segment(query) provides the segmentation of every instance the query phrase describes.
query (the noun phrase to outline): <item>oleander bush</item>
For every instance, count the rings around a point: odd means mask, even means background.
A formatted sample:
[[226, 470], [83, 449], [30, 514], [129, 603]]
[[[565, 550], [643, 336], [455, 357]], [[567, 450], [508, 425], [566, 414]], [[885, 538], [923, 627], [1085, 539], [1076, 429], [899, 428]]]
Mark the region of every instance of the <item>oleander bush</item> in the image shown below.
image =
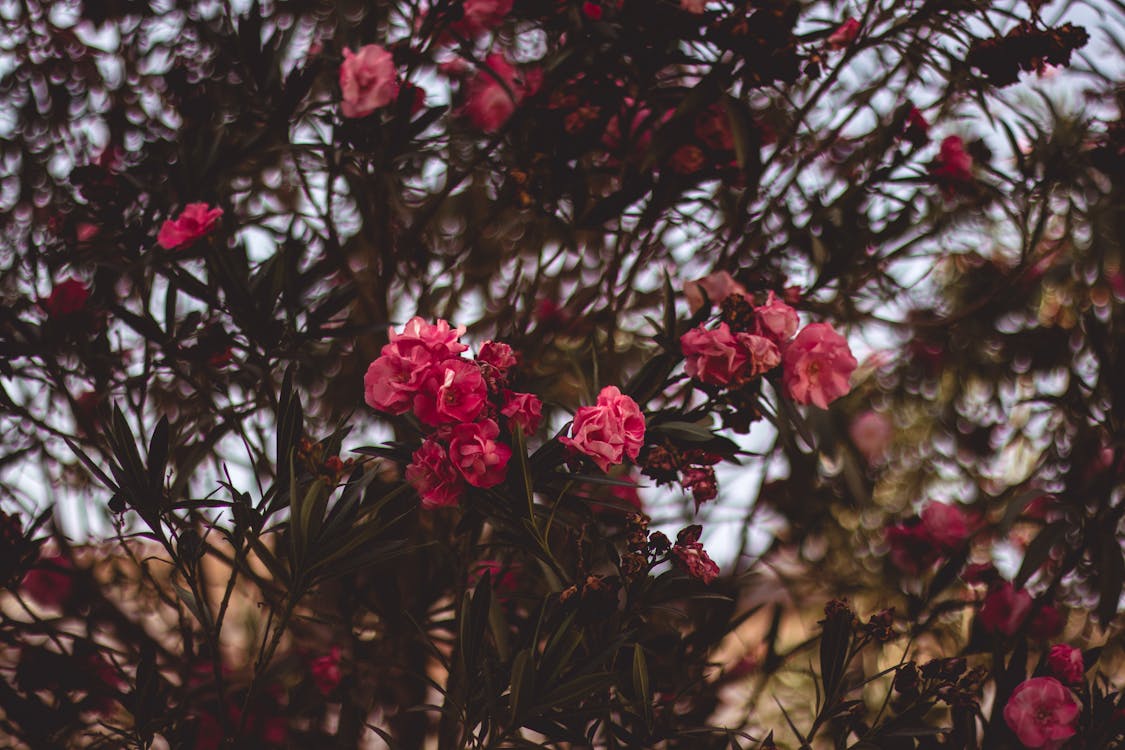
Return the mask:
[[13, 748], [437, 748], [1060, 750], [1125, 748], [1122, 520], [1125, 504], [1125, 7], [1120, 1], [836, 0], [341, 0], [2, 0], [0, 11], [0, 738]]

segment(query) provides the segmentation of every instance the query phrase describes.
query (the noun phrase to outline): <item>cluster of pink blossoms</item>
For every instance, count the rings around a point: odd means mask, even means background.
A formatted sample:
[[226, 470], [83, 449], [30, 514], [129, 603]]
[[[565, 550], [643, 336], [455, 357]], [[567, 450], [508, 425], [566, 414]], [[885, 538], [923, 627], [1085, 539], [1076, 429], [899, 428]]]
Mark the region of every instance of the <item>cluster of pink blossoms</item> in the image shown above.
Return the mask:
[[783, 384], [788, 397], [799, 404], [812, 404], [826, 409], [830, 403], [850, 392], [850, 377], [858, 365], [845, 339], [826, 323], [811, 323], [798, 332], [799, 322], [796, 310], [770, 292], [764, 305], [753, 307], [748, 292], [724, 271], [688, 284], [685, 291], [690, 305], [696, 310], [702, 303], [702, 294], [715, 301], [725, 301], [733, 297], [751, 313], [749, 317], [738, 315], [737, 305], [724, 308], [736, 310], [729, 323], [725, 319], [712, 329], [702, 324], [681, 336], [681, 345], [688, 375], [703, 383], [726, 388], [737, 388], [781, 365]]
[[469, 348], [458, 340], [465, 330], [442, 320], [430, 325], [417, 316], [408, 322], [401, 333], [391, 330], [389, 342], [369, 367], [364, 378], [365, 401], [376, 410], [397, 416], [411, 411], [430, 431], [406, 468], [406, 479], [418, 492], [425, 509], [457, 505], [468, 485], [483, 488], [494, 487], [505, 480], [511, 448], [500, 440], [502, 420], [510, 430], [516, 426], [529, 433], [536, 430], [541, 419], [542, 404], [535, 395], [507, 390], [508, 374], [518, 361], [510, 346], [490, 341], [482, 345], [474, 361], [460, 356]]

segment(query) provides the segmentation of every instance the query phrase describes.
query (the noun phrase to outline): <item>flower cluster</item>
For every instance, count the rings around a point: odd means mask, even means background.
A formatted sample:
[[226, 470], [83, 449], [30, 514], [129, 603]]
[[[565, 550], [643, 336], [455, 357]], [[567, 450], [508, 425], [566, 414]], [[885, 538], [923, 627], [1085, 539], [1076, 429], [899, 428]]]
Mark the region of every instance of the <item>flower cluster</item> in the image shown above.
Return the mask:
[[968, 64], [978, 69], [991, 84], [1002, 87], [1016, 83], [1021, 72], [1041, 71], [1048, 65], [1067, 66], [1074, 51], [1084, 47], [1089, 40], [1089, 33], [1081, 26], [1065, 23], [1056, 28], [1039, 28], [1029, 20], [1018, 24], [1005, 35], [974, 42], [969, 51], [967, 59]]
[[680, 531], [675, 542], [670, 551], [673, 562], [691, 577], [701, 581], [706, 584], [713, 582], [718, 576], [720, 571], [718, 566], [708, 555], [699, 541], [702, 531], [702, 527], [698, 525], [692, 525]]
[[536, 430], [541, 417], [541, 402], [532, 394], [512, 392], [505, 387], [517, 357], [508, 345], [487, 341], [474, 361], [461, 356], [469, 347], [459, 341], [465, 327], [454, 328], [445, 320], [430, 324], [417, 317], [409, 321], [400, 333], [391, 328], [388, 342], [368, 368], [364, 380], [365, 399], [369, 406], [388, 414], [401, 415], [412, 412], [429, 432], [406, 469], [406, 480], [418, 491], [424, 508], [458, 505], [468, 485], [485, 489], [504, 482], [511, 448], [500, 439], [502, 421], [508, 429], [518, 426], [528, 432]]
[[972, 706], [979, 701], [981, 690], [986, 674], [982, 667], [969, 669], [965, 658], [954, 657], [934, 659], [920, 666], [914, 662], [907, 662], [897, 669], [893, 683], [893, 689], [896, 695], [892, 705], [898, 710], [906, 710], [926, 698], [939, 700], [951, 706]]
[[787, 396], [798, 404], [813, 404], [826, 409], [830, 403], [850, 391], [850, 378], [857, 365], [846, 340], [827, 323], [811, 323], [798, 332], [799, 320], [795, 310], [771, 291], [763, 305], [754, 307], [746, 290], [727, 273], [721, 272], [691, 283], [684, 289], [691, 307], [701, 307], [703, 294], [722, 303], [723, 319], [712, 327], [702, 324], [684, 334], [680, 340], [687, 374], [702, 383], [723, 388], [737, 389], [781, 366], [783, 383]]
[[629, 551], [622, 556], [622, 573], [627, 577], [666, 561], [670, 562], [689, 576], [706, 584], [710, 584], [719, 576], [720, 568], [709, 556], [700, 541], [702, 526], [690, 525], [679, 532], [674, 544], [661, 532], [648, 533], [648, 517], [632, 513], [627, 519], [627, 530], [626, 537]]
[[718, 494], [717, 480], [713, 466], [721, 461], [721, 456], [701, 449], [679, 449], [668, 441], [664, 445], [651, 446], [644, 456], [642, 473], [661, 484], [678, 481], [684, 490], [692, 493], [696, 509], [702, 504], [716, 498]]

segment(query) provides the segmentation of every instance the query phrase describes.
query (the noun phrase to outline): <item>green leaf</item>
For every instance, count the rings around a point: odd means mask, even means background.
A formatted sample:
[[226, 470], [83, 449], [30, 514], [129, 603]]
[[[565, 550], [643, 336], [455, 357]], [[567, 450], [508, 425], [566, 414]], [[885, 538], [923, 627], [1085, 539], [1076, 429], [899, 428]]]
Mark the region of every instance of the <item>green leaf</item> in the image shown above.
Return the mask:
[[201, 625], [206, 628], [210, 627], [209, 619], [205, 618], [202, 609], [193, 593], [177, 585], [174, 588], [177, 594], [191, 613]]
[[167, 463], [169, 444], [169, 422], [166, 416], [162, 416], [155, 427], [149, 443], [148, 454], [148, 476], [151, 489], [154, 493], [162, 493], [163, 487], [163, 478]]
[[1047, 560], [1051, 551], [1063, 538], [1067, 529], [1061, 521], [1045, 526], [1026, 548], [1024, 559], [1019, 570], [1013, 582], [1017, 588], [1021, 588], [1029, 579]]
[[664, 297], [663, 336], [670, 342], [676, 341], [676, 322], [677, 320], [675, 302], [675, 294], [670, 275], [666, 268], [664, 274], [663, 293]]
[[653, 721], [652, 700], [648, 669], [643, 647], [638, 642], [634, 647], [632, 670], [633, 687], [635, 699], [642, 712], [647, 728], [651, 731]]
[[512, 663], [510, 683], [510, 717], [512, 725], [517, 727], [529, 698], [534, 698], [535, 678], [535, 666], [531, 656], [530, 649], [526, 648], [518, 652]]
[[604, 672], [581, 676], [560, 685], [543, 696], [538, 706], [546, 708], [560, 708], [588, 695], [593, 692], [608, 689], [613, 683], [613, 675]]
[[528, 461], [525, 436], [521, 427], [517, 424], [512, 432], [513, 442], [512, 447], [514, 462], [509, 461], [509, 466], [515, 465], [515, 476], [516, 486], [523, 495], [528, 512], [528, 518], [537, 538], [540, 537], [535, 519], [534, 500], [534, 490]]

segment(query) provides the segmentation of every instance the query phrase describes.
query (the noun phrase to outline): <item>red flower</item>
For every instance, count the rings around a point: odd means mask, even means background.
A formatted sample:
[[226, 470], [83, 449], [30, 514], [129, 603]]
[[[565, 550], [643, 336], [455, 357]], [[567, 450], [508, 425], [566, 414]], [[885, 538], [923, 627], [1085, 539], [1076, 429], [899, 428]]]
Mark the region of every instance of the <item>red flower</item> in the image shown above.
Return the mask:
[[202, 202], [189, 203], [175, 220], [165, 220], [158, 234], [158, 244], [166, 250], [172, 250], [184, 248], [211, 232], [223, 214], [222, 208], [209, 208], [207, 204]]
[[318, 657], [311, 662], [310, 669], [313, 679], [319, 691], [327, 697], [338, 685], [341, 679], [340, 660], [340, 651], [339, 647], [333, 647], [328, 655]]
[[505, 396], [506, 401], [501, 410], [502, 415], [508, 417], [510, 425], [517, 425], [521, 427], [526, 435], [536, 432], [542, 418], [542, 401], [534, 395], [529, 393], [521, 393], [506, 391]]
[[63, 318], [74, 315], [82, 311], [85, 307], [90, 295], [88, 287], [83, 283], [73, 278], [67, 278], [54, 286], [49, 296], [40, 302], [44, 309], [51, 318]]
[[701, 527], [694, 525], [686, 528], [678, 534], [676, 543], [671, 550], [673, 562], [691, 577], [709, 584], [717, 578], [720, 572], [718, 565], [710, 558], [698, 540], [701, 533]]
[[572, 428], [572, 437], [561, 437], [560, 442], [590, 457], [604, 471], [608, 471], [610, 466], [622, 463], [625, 456], [635, 460], [644, 441], [645, 429], [645, 419], [635, 401], [614, 386], [607, 386], [599, 393], [596, 405], [581, 407], [576, 413]]
[[681, 346], [685, 359], [685, 369], [688, 375], [704, 383], [722, 386], [736, 386], [777, 366], [781, 361], [781, 356], [775, 344], [765, 337], [746, 333], [733, 334], [725, 321], [712, 330], [701, 325], [681, 336]]
[[497, 423], [487, 419], [480, 422], [467, 424], [459, 424], [453, 427], [449, 453], [454, 465], [468, 483], [476, 487], [489, 488], [501, 483], [506, 478], [506, 468], [512, 452], [510, 447], [494, 440], [499, 434]]
[[1024, 623], [1033, 606], [1033, 599], [1026, 590], [1016, 590], [1012, 583], [1006, 581], [990, 590], [977, 617], [985, 630], [995, 634], [1010, 636], [1016, 633]]
[[414, 410], [419, 419], [426, 424], [435, 426], [443, 424], [471, 422], [481, 414], [487, 400], [487, 387], [479, 367], [474, 363], [461, 359], [450, 359], [430, 370], [414, 397]]
[[1026, 680], [1016, 687], [1004, 708], [1003, 714], [1005, 721], [1026, 748], [1041, 748], [1045, 750], [1056, 750], [1077, 732], [1073, 725], [1080, 711], [1080, 706], [1071, 693], [1054, 677], [1037, 677]]
[[588, 0], [583, 3], [582, 10], [583, 14], [589, 19], [593, 21], [597, 21], [601, 19], [603, 15], [603, 11], [600, 5]]
[[512, 9], [513, 0], [464, 0], [461, 18], [449, 27], [459, 34], [470, 39], [475, 37], [498, 26]]
[[405, 476], [407, 481], [419, 494], [423, 508], [429, 510], [439, 507], [457, 506], [464, 492], [464, 484], [461, 476], [453, 464], [445, 448], [435, 440], [427, 439], [413, 454], [411, 463], [406, 467]]
[[858, 36], [861, 29], [859, 21], [852, 16], [845, 21], [831, 33], [827, 40], [827, 47], [831, 50], [840, 50], [845, 49], [851, 45]]
[[957, 188], [973, 181], [972, 169], [973, 165], [973, 159], [965, 149], [963, 139], [956, 135], [946, 136], [941, 143], [939, 156], [930, 167], [931, 174], [947, 194], [954, 192]]
[[1080, 684], [1083, 680], [1086, 669], [1084, 663], [1083, 655], [1081, 650], [1066, 644], [1055, 644], [1050, 650], [1048, 658], [1048, 664], [1052, 673], [1065, 684], [1072, 685]]
[[471, 123], [486, 133], [494, 133], [504, 125], [525, 97], [534, 94], [537, 89], [541, 75], [536, 69], [520, 74], [502, 54], [492, 53], [485, 60], [487, 69], [481, 69], [469, 83], [464, 113]]
[[476, 358], [478, 362], [488, 365], [493, 368], [502, 376], [506, 375], [508, 371], [518, 363], [518, 359], [511, 346], [502, 342], [495, 342], [490, 340], [483, 343], [480, 348]]

